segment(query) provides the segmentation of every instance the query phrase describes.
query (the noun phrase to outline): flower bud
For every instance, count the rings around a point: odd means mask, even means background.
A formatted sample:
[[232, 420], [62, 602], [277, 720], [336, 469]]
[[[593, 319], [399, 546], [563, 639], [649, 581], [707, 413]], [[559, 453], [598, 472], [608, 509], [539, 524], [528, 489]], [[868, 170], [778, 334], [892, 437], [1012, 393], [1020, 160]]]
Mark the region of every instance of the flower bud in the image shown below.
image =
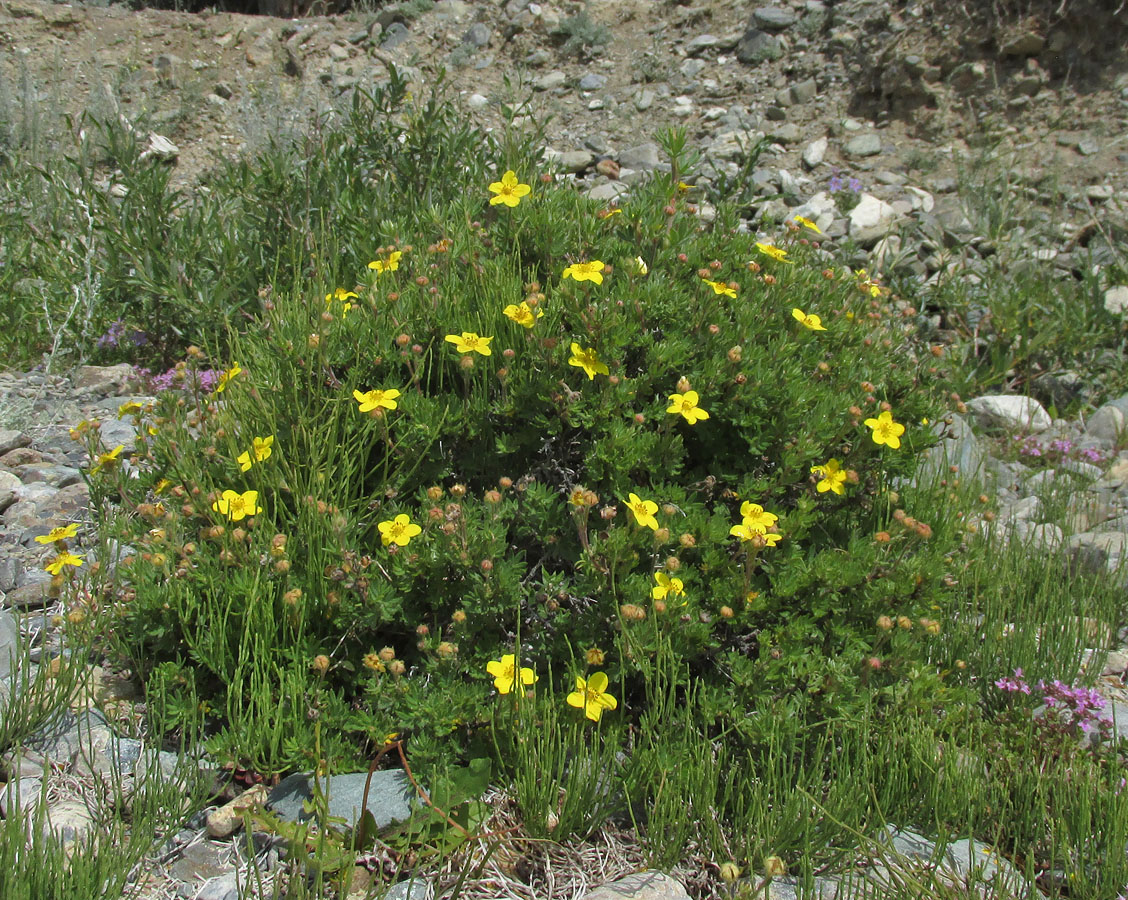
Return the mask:
[[620, 615], [626, 621], [636, 622], [644, 620], [646, 616], [646, 612], [642, 607], [635, 604], [623, 604], [620, 608]]
[[377, 654], [379, 659], [385, 662], [392, 662], [395, 658], [395, 652], [393, 648], [385, 646]]
[[769, 877], [780, 877], [787, 875], [787, 867], [784, 861], [778, 856], [773, 855], [765, 859], [764, 864], [764, 873]]
[[723, 863], [720, 867], [720, 878], [727, 884], [733, 884], [741, 877], [741, 869], [732, 861]]
[[894, 626], [893, 620], [887, 615], [880, 615], [877, 620], [877, 626], [884, 631], [890, 631]]
[[402, 676], [406, 671], [406, 667], [402, 660], [394, 659], [388, 666], [388, 671], [395, 676]]
[[733, 618], [734, 612], [732, 608], [726, 605], [720, 608], [719, 613], [722, 618], [729, 619]]
[[324, 675], [328, 670], [330, 666], [330, 661], [328, 655], [320, 654], [315, 656], [311, 664], [311, 668], [319, 675]]

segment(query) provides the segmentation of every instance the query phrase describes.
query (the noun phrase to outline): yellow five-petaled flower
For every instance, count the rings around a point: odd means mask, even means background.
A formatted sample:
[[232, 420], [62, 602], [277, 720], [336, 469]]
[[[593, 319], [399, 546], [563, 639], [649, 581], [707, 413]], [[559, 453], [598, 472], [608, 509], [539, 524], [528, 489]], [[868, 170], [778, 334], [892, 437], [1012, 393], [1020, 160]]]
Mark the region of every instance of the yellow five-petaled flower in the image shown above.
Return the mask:
[[325, 295], [325, 302], [330, 305], [335, 301], [342, 303], [342, 316], [345, 316], [353, 306], [348, 300], [358, 298], [358, 294], [341, 287], [337, 287], [334, 292]]
[[598, 259], [587, 262], [574, 263], [565, 268], [562, 275], [563, 278], [571, 278], [578, 281], [592, 281], [597, 284], [602, 284], [604, 263]]
[[617, 708], [617, 702], [615, 698], [606, 692], [609, 684], [608, 676], [603, 672], [595, 672], [587, 679], [576, 676], [576, 690], [568, 695], [566, 700], [569, 705], [583, 709], [586, 717], [590, 720], [598, 722], [605, 710], [613, 710]]
[[805, 217], [798, 215], [794, 217], [794, 222], [818, 234], [822, 233], [820, 229], [815, 222]]
[[375, 271], [378, 275], [387, 272], [399, 270], [399, 262], [403, 255], [403, 251], [390, 251], [385, 258], [372, 261], [368, 263], [368, 268]]
[[905, 431], [905, 426], [894, 421], [891, 412], [887, 410], [880, 413], [878, 417], [866, 419], [863, 424], [872, 429], [872, 440], [879, 445], [885, 444], [896, 450], [900, 447], [900, 437]]
[[359, 403], [359, 412], [365, 413], [378, 409], [394, 410], [398, 407], [397, 399], [402, 393], [397, 389], [390, 389], [382, 390], [377, 389], [364, 392], [353, 390], [354, 399]]
[[494, 685], [500, 694], [509, 694], [518, 681], [525, 686], [532, 685], [538, 678], [530, 667], [517, 667], [515, 654], [502, 655], [500, 660], [489, 661], [486, 666], [487, 673], [494, 677]]
[[221, 498], [215, 501], [212, 505], [213, 510], [228, 517], [232, 522], [238, 522], [249, 516], [255, 515], [263, 510], [258, 504], [258, 492], [254, 490], [249, 490], [240, 494], [231, 489], [223, 491]]
[[734, 525], [730, 530], [730, 535], [738, 537], [743, 542], [750, 542], [759, 543], [764, 546], [774, 547], [782, 537], [779, 533], [770, 532], [763, 528], [745, 521], [738, 525]]
[[59, 526], [52, 529], [48, 534], [34, 537], [36, 542], [42, 544], [47, 544], [72, 539], [77, 536], [78, 526], [75, 522], [64, 526]]
[[489, 191], [495, 194], [489, 201], [491, 206], [501, 204], [511, 208], [517, 206], [522, 198], [531, 192], [531, 187], [527, 184], [520, 183], [514, 171], [510, 170], [504, 173], [499, 182], [491, 183], [488, 187]]
[[642, 499], [633, 492], [629, 494], [627, 506], [639, 525], [654, 530], [658, 530], [658, 524], [655, 514], [658, 510], [657, 502]]
[[682, 394], [676, 393], [668, 396], [671, 403], [667, 410], [668, 414], [681, 415], [691, 426], [699, 421], [710, 419], [709, 413], [698, 406], [699, 396], [696, 391], [689, 390]]
[[253, 437], [251, 449], [238, 456], [237, 461], [240, 465], [242, 471], [248, 471], [255, 463], [264, 461], [271, 456], [274, 436], [263, 437]]
[[124, 445], [118, 445], [113, 449], [105, 453], [100, 454], [95, 460], [95, 464], [91, 469], [90, 474], [93, 475], [98, 473], [105, 468], [111, 467], [119, 462], [120, 455], [124, 449]]
[[758, 504], [747, 501], [742, 504], [740, 511], [744, 524], [764, 529], [774, 526], [779, 517], [773, 513], [766, 511]]
[[505, 307], [502, 313], [507, 317], [518, 324], [529, 329], [533, 328], [537, 319], [542, 318], [544, 314], [542, 310], [531, 307], [527, 301], [523, 301], [521, 304], [517, 305], [512, 304]]
[[459, 335], [453, 334], [445, 335], [445, 341], [454, 344], [457, 352], [462, 353], [476, 352], [489, 357], [492, 352], [488, 343], [493, 340], [492, 336], [484, 337], [472, 332], [463, 332]]
[[231, 368], [221, 374], [214, 389], [215, 393], [222, 393], [225, 389], [229, 382], [237, 376], [243, 371], [237, 362]]
[[593, 348], [582, 348], [577, 342], [571, 342], [571, 355], [569, 362], [571, 366], [582, 368], [591, 381], [597, 374], [609, 375], [609, 369], [599, 358], [597, 351]]
[[676, 577], [672, 577], [657, 571], [654, 575], [656, 586], [652, 588], [651, 594], [653, 599], [658, 600], [666, 599], [667, 595], [678, 596], [684, 596], [684, 589], [682, 580]]
[[70, 566], [79, 567], [83, 565], [83, 557], [79, 555], [73, 554], [68, 551], [62, 551], [56, 555], [54, 559], [45, 566], [46, 571], [53, 576], [61, 573], [64, 566]]
[[811, 330], [820, 331], [828, 330], [821, 324], [821, 319], [818, 315], [805, 313], [799, 308], [793, 308], [792, 313], [793, 318], [805, 327]]
[[792, 263], [792, 261], [787, 259], [787, 251], [768, 243], [757, 242], [756, 246], [758, 250], [773, 259], [781, 262]]
[[845, 495], [844, 485], [847, 479], [847, 472], [841, 468], [840, 462], [836, 458], [831, 458], [824, 464], [811, 467], [810, 472], [820, 478], [817, 484], [817, 491], [821, 493], [830, 491], [838, 495]]
[[392, 520], [383, 521], [378, 524], [378, 529], [381, 535], [382, 545], [387, 546], [393, 543], [400, 547], [407, 546], [410, 540], [421, 533], [422, 529], [419, 525], [411, 522], [409, 516], [405, 514], [399, 514]]
[[725, 282], [713, 281], [706, 279], [702, 280], [710, 286], [716, 295], [723, 295], [732, 298], [736, 298], [737, 294], [735, 289]]

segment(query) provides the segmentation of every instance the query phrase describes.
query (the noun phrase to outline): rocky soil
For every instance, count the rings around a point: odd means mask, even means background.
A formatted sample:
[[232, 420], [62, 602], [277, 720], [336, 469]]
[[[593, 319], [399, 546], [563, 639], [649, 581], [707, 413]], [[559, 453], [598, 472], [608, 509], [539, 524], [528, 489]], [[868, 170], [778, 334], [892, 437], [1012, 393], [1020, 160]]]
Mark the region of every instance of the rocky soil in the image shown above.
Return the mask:
[[[546, 158], [582, 189], [611, 203], [664, 160], [652, 138], [664, 126], [682, 125], [704, 157], [695, 195], [706, 218], [708, 186], [729, 182], [745, 193], [747, 227], [760, 229], [801, 214], [818, 223], [830, 243], [852, 240], [859, 265], [927, 283], [955, 269], [972, 272], [990, 254], [1076, 278], [1091, 266], [1123, 270], [1128, 223], [1128, 15], [1113, 2], [1027, 3], [1028, 16], [997, 16], [944, 3], [880, 0], [782, 2], [775, 7], [727, 1], [688, 3], [599, 0], [589, 3], [412, 2], [301, 19], [0, 0], [0, 154], [19, 146], [61, 150], [85, 113], [125, 118], [173, 168], [175, 184], [196, 191], [219, 161], [297, 133], [399, 67], [422, 95], [445, 68], [450, 91], [485, 128], [501, 128], [514, 108], [519, 120], [546, 119]], [[1085, 566], [1128, 580], [1127, 395], [1076, 421], [1054, 421], [1036, 400], [983, 397], [970, 402], [967, 418], [954, 417], [933, 462], [990, 478], [999, 540], [1029, 540], [1035, 553], [1066, 549], [1066, 568]], [[106, 449], [132, 441], [132, 427], [116, 417], [120, 404], [139, 397], [126, 367], [85, 368], [67, 375], [0, 373], [0, 701], [18, 688], [7, 649], [23, 636], [41, 659], [70, 609], [47, 596], [40, 534], [85, 516], [84, 456], [68, 432], [82, 419], [99, 418]], [[51, 779], [52, 825], [72, 837], [96, 828], [95, 775], [114, 769], [127, 778], [171, 762], [134, 731], [137, 697], [121, 677], [94, 670], [89, 692], [110, 717], [80, 705], [1, 767], [0, 812], [38, 798], [43, 779]], [[202, 811], [151, 866], [149, 896], [233, 899], [239, 855], [214, 808]], [[1029, 223], [1010, 235], [989, 235], [959, 185], [972, 161], [994, 152], [993, 183], [1029, 207]], [[1128, 735], [1127, 636], [1093, 633], [1093, 650], [1113, 649], [1101, 679], [1120, 729]], [[682, 897], [681, 883], [635, 877], [635, 883], [587, 897]], [[627, 852], [573, 884], [573, 896], [632, 871], [638, 861]], [[890, 832], [891, 853], [900, 858], [932, 854], [920, 836]], [[1108, 276], [1101, 288], [1106, 309], [1128, 316], [1128, 289]], [[1070, 495], [1066, 520], [1053, 520], [1040, 498], [1052, 482]], [[977, 848], [967, 841], [948, 849], [952, 879], [964, 879]], [[393, 784], [382, 801], [385, 811], [403, 801]], [[277, 861], [277, 850], [266, 844], [259, 855], [265, 868]], [[858, 875], [879, 880], [888, 869], [876, 864]], [[698, 873], [677, 875], [701, 896]], [[757, 160], [748, 154], [762, 138], [766, 149]], [[771, 897], [793, 897], [779, 881]], [[1073, 373], [1082, 385], [1100, 373]], [[80, 754], [81, 734], [94, 751]]]

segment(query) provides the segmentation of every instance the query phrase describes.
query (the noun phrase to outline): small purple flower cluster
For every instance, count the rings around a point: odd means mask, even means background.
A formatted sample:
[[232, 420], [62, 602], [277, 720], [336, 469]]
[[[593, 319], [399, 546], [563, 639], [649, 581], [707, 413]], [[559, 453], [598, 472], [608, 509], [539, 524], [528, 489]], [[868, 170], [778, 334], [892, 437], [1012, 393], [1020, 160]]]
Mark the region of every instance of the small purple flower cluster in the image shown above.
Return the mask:
[[175, 367], [156, 375], [149, 369], [141, 368], [135, 369], [135, 376], [144, 383], [148, 384], [151, 391], [155, 393], [176, 389], [197, 390], [207, 393], [213, 391], [223, 372], [216, 369], [205, 369], [193, 371]]
[[850, 177], [848, 182], [844, 182], [841, 176], [836, 172], [831, 177], [828, 183], [828, 190], [833, 193], [837, 193], [847, 187], [852, 193], [859, 193], [862, 189], [862, 182], [855, 177]]
[[1098, 448], [1077, 448], [1073, 442], [1067, 439], [1056, 439], [1044, 444], [1036, 438], [1031, 436], [1015, 436], [1014, 440], [1018, 443], [1018, 453], [1023, 456], [1034, 458], [1045, 458], [1050, 461], [1057, 461], [1070, 457], [1095, 465], [1105, 462], [1105, 455]]
[[[1080, 734], [1092, 734], [1101, 741], [1111, 738], [1112, 721], [1097, 714], [1105, 707], [1105, 701], [1095, 689], [1081, 686], [1072, 686], [1056, 679], [1049, 684], [1040, 679], [1035, 686], [1039, 693], [1046, 712], [1036, 721], [1048, 731], [1076, 736]], [[1008, 693], [1032, 694], [1031, 686], [1026, 682], [1022, 668], [1016, 668], [1013, 677], [1001, 678], [994, 682], [997, 688]]]
[[146, 333], [138, 329], [126, 325], [123, 319], [119, 318], [112, 323], [107, 331], [96, 340], [96, 348], [105, 350], [121, 347], [123, 339], [127, 337], [134, 347], [142, 347], [148, 343], [148, 337]]

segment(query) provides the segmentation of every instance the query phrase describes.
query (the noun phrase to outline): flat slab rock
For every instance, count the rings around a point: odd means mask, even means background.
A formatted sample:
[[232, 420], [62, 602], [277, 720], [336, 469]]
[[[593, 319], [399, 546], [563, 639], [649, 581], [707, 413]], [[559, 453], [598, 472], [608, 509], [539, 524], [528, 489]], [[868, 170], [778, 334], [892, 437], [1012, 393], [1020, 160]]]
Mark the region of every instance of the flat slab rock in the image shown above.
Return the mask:
[[623, 900], [628, 897], [632, 900], [689, 900], [689, 895], [683, 885], [672, 877], [657, 871], [646, 871], [631, 874], [602, 886], [584, 895], [582, 900]]
[[[384, 828], [407, 819], [420, 804], [415, 790], [404, 772], [398, 768], [374, 772], [369, 790], [367, 810], [372, 814], [378, 828]], [[329, 776], [321, 780], [321, 788], [328, 795], [329, 816], [344, 818], [350, 827], [355, 827], [360, 819], [367, 773], [358, 773]], [[303, 810], [303, 804], [312, 799], [312, 776], [308, 773], [296, 773], [285, 778], [271, 792], [266, 806], [286, 821], [302, 821], [309, 817]]]
[[1052, 424], [1052, 419], [1040, 403], [1032, 398], [1012, 395], [986, 395], [968, 401], [967, 406], [983, 429], [996, 430], [1038, 432], [1048, 429]]

